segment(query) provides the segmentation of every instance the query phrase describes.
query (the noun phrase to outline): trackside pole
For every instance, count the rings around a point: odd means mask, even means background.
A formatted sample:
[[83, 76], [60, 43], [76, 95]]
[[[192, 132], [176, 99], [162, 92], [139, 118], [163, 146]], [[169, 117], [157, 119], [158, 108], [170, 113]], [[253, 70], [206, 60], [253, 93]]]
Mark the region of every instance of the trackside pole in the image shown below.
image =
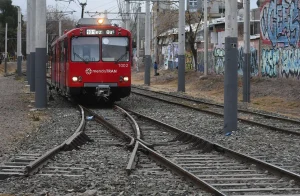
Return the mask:
[[207, 76], [208, 72], [208, 30], [207, 26], [208, 12], [208, 8], [207, 1], [209, 0], [204, 0], [204, 76]]
[[179, 0], [179, 24], [178, 37], [179, 41], [178, 54], [178, 91], [181, 92], [185, 92], [185, 0]]
[[36, 76], [35, 85], [36, 89], [35, 98], [35, 107], [38, 108], [45, 108], [47, 105], [47, 96], [46, 75], [46, 63], [47, 59], [46, 52], [47, 52], [46, 45], [46, 0], [37, 0], [36, 3], [36, 9], [36, 40], [35, 45], [36, 49], [35, 68], [35, 78]]
[[31, 55], [30, 64], [31, 62], [30, 71], [30, 90], [31, 92], [35, 92], [35, 54], [35, 40], [36, 34], [35, 29], [36, 25], [35, 22], [36, 24], [35, 18], [36, 20], [36, 0], [31, 0], [31, 7], [30, 12], [31, 10], [30, 19], [30, 30], [31, 28], [30, 35], [30, 49]]
[[152, 63], [151, 59], [150, 50], [150, 19], [151, 21], [150, 14], [150, 0], [146, 0], [146, 14], [145, 31], [145, 71], [144, 84], [146, 85], [150, 85], [150, 68]]
[[136, 70], [137, 71], [139, 71], [139, 59], [140, 43], [140, 31], [139, 33], [140, 29], [140, 17], [141, 9], [140, 5], [139, 5], [137, 17], [137, 39], [136, 46], [137, 52], [136, 56], [137, 55]]
[[8, 58], [7, 51], [7, 37], [8, 25], [6, 22], [5, 35], [5, 60], [4, 58], [5, 62], [4, 68], [5, 66], [4, 71], [4, 75], [7, 75], [7, 56]]
[[238, 65], [237, 67], [238, 61], [238, 47], [237, 40], [238, 42], [237, 33], [238, 33], [237, 28], [237, 0], [231, 0], [225, 2], [225, 16], [226, 14], [225, 21], [225, 69], [224, 92], [224, 133], [229, 134], [233, 131], [237, 131], [237, 103], [238, 99], [237, 94], [238, 90], [237, 86], [238, 82], [237, 71]]
[[243, 76], [243, 102], [250, 102], [250, 71], [251, 67], [250, 60], [250, 18], [250, 0], [244, 0], [244, 57]]
[[31, 0], [27, 0], [27, 16], [26, 33], [26, 52], [27, 56], [26, 61], [26, 73], [27, 83], [30, 84], [30, 68], [31, 64], [30, 62], [31, 58], [30, 45], [30, 31], [31, 15], [30, 17], [31, 13]]
[[21, 10], [19, 6], [18, 8], [18, 23], [17, 40], [17, 57], [18, 55], [17, 60], [17, 70], [18, 76], [21, 76], [22, 72], [21, 63], [22, 65], [22, 61], [21, 44]]

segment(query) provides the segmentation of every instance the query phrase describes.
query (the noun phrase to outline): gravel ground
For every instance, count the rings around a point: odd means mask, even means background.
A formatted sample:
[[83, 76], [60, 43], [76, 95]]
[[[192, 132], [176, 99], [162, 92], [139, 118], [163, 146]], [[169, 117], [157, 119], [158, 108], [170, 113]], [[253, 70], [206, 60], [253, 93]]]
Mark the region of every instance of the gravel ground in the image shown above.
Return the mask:
[[236, 151], [257, 156], [261, 155], [266, 156], [266, 160], [271, 162], [275, 161], [283, 164], [288, 163], [296, 168], [294, 171], [300, 173], [300, 164], [299, 166], [300, 157], [298, 149], [300, 148], [300, 138], [276, 132], [259, 127], [238, 123], [238, 131], [233, 133], [231, 136], [224, 136], [223, 131], [223, 118], [218, 118], [207, 114], [177, 106], [172, 105], [135, 95], [131, 95], [130, 97], [122, 100], [119, 104], [124, 107], [130, 108], [137, 112], [154, 118], [184, 130], [194, 133], [211, 141], [225, 146]]
[[[67, 163], [74, 167], [79, 167], [84, 168], [83, 177], [46, 176], [36, 175], [26, 178], [10, 178], [0, 182], [0, 193], [7, 193], [17, 195], [62, 195], [75, 196], [98, 195], [200, 195], [210, 195], [198, 189], [196, 189], [189, 183], [184, 180], [179, 178], [168, 172], [164, 176], [151, 172], [150, 168], [134, 170], [129, 177], [125, 170], [129, 159], [130, 153], [124, 146], [120, 145], [114, 146], [102, 144], [97, 141], [81, 146], [81, 150], [77, 151], [75, 150], [61, 153], [49, 164], [53, 166], [58, 165], [64, 166]], [[58, 116], [53, 115], [51, 121], [47, 125], [52, 124], [50, 128], [53, 129], [63, 126], [64, 130], [65, 122], [72, 122], [69, 118], [59, 118], [72, 112], [67, 103], [60, 103], [60, 100], [51, 103], [55, 108], [50, 107], [50, 111], [56, 110], [62, 111]], [[41, 126], [39, 133], [37, 138], [44, 138], [40, 141], [47, 143], [54, 137], [49, 133], [49, 126]], [[98, 130], [106, 130], [102, 127], [96, 128], [89, 121], [87, 125], [89, 131]], [[23, 149], [32, 148], [30, 143], [24, 145]], [[148, 160], [146, 164], [156, 164], [152, 161]], [[92, 150], [92, 153], [87, 152]]]
[[11, 76], [7, 77], [0, 76], [0, 114], [1, 112], [0, 119], [1, 124], [0, 129], [1, 140], [0, 145], [0, 162], [8, 157], [11, 152], [16, 149], [20, 145], [20, 141], [34, 131], [38, 122], [34, 122], [32, 118], [32, 113], [29, 111], [30, 107], [30, 100], [33, 100], [33, 95], [28, 93], [29, 91], [28, 87], [25, 87], [25, 82], [21, 80], [16, 80], [15, 76]]

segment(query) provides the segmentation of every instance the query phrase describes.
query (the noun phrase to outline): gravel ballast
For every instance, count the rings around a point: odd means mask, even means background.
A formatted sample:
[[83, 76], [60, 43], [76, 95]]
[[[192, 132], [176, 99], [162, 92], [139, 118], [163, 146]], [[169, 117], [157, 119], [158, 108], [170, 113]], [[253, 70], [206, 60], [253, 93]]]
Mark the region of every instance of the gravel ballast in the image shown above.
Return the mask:
[[242, 153], [257, 156], [265, 156], [267, 160], [278, 161], [279, 165], [289, 162], [288, 163], [295, 166], [297, 171], [300, 172], [299, 166], [300, 156], [298, 150], [300, 146], [300, 137], [297, 137], [280, 133], [260, 127], [239, 123], [238, 124], [238, 131], [234, 132], [231, 136], [225, 136], [223, 132], [223, 118], [217, 117], [196, 111], [150, 99], [135, 95], [131, 95], [130, 97], [122, 100], [119, 104], [124, 107], [129, 108], [137, 112], [154, 118], [158, 120], [189, 132], [191, 132], [211, 141]]

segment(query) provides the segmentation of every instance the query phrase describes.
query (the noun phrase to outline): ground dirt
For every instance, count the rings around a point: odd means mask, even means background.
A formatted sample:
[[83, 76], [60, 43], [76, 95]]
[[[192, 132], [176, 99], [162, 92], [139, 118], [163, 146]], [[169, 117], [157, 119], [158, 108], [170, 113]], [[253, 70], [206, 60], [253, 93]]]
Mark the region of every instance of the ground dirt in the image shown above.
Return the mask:
[[[300, 119], [300, 87], [299, 89], [300, 82], [299, 80], [295, 80], [279, 78], [273, 79], [267, 78], [253, 77], [251, 80], [251, 103], [247, 104], [242, 103], [242, 78], [239, 78], [238, 100], [239, 104], [255, 110], [263, 110], [280, 114], [291, 117], [298, 118]], [[223, 104], [224, 100], [224, 76], [220, 75], [210, 75], [207, 77], [203, 77], [201, 73], [193, 71], [186, 71], [185, 83], [186, 81], [185, 90], [185, 94], [195, 97], [207, 99]], [[156, 90], [170, 92], [177, 92], [177, 80], [178, 70], [159, 70], [159, 76], [154, 76], [154, 71], [151, 69], [151, 78], [150, 87], [152, 90]], [[140, 85], [144, 85], [144, 70], [140, 69], [139, 73], [133, 69], [132, 73], [132, 84]]]
[[[34, 107], [34, 93], [31, 93], [29, 87], [25, 81], [25, 76], [21, 76], [13, 75], [16, 71], [17, 67], [16, 62], [9, 62], [7, 65], [7, 71], [5, 75], [4, 70], [4, 63], [0, 64], [0, 130], [1, 139], [0, 146], [0, 162], [8, 158], [11, 153], [20, 145], [22, 140], [23, 140], [31, 134], [35, 132], [39, 126], [47, 117], [44, 111], [32, 110]], [[23, 72], [26, 68], [25, 63], [23, 63], [22, 68]]]

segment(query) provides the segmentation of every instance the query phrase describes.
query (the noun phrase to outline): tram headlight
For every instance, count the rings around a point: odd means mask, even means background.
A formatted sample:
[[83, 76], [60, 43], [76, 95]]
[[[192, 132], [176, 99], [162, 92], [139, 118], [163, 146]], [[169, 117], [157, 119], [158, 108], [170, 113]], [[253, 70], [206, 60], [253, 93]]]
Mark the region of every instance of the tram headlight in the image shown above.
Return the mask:
[[101, 24], [105, 21], [101, 18], [99, 20], [98, 18], [98, 23]]
[[124, 77], [123, 79], [125, 82], [129, 81], [129, 78], [128, 77]]
[[73, 78], [72, 76], [72, 81], [75, 82], [79, 81], [78, 80], [78, 77], [74, 76]]

